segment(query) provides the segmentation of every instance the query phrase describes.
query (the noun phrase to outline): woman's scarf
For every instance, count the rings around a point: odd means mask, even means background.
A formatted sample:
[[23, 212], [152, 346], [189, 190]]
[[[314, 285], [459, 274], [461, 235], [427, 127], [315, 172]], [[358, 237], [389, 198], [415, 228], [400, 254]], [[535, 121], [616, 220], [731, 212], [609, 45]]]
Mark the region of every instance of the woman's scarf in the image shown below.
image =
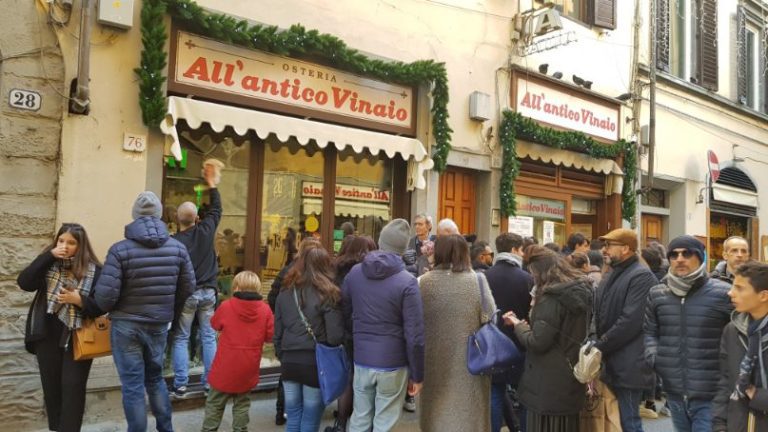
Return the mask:
[[[768, 380], [766, 377], [766, 372], [763, 355], [763, 347], [768, 341], [768, 315], [760, 321], [755, 321], [751, 322], [748, 328], [748, 344], [747, 351], [739, 366], [739, 375], [736, 383], [736, 387], [731, 396], [731, 400], [737, 400], [745, 398], [746, 390], [751, 386], [768, 388]], [[754, 368], [756, 361], [759, 365], [760, 381], [758, 382], [752, 378]]]
[[47, 313], [56, 315], [69, 329], [73, 330], [82, 327], [82, 314], [80, 308], [71, 304], [58, 303], [58, 294], [65, 289], [64, 286], [72, 287], [76, 286], [82, 298], [88, 297], [91, 290], [96, 268], [94, 263], [89, 263], [87, 270], [83, 278], [78, 282], [71, 270], [73, 261], [70, 257], [69, 259], [58, 259], [51, 267], [46, 275], [47, 285]]
[[666, 277], [666, 281], [668, 286], [674, 294], [680, 297], [685, 297], [695, 282], [700, 278], [706, 276], [706, 265], [704, 262], [697, 270], [685, 276], [680, 277], [673, 274], [673, 271], [671, 267]]

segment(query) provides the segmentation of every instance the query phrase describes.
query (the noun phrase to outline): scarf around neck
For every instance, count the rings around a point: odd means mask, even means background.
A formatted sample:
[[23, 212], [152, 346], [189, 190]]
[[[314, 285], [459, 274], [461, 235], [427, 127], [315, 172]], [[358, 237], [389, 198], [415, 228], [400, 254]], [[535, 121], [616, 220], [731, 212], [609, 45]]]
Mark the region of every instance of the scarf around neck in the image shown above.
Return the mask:
[[[739, 366], [739, 375], [737, 380], [735, 389], [731, 396], [732, 400], [744, 399], [746, 395], [746, 390], [751, 386], [766, 388], [768, 387], [768, 380], [766, 377], [766, 372], [763, 353], [764, 346], [768, 340], [768, 315], [759, 321], [754, 321], [750, 320], [747, 333], [748, 337], [748, 345], [747, 350]], [[755, 363], [758, 363], [760, 376], [758, 381], [752, 377]]]
[[666, 277], [667, 284], [668, 286], [674, 294], [680, 297], [685, 297], [696, 281], [700, 278], [706, 276], [706, 263], [702, 263], [702, 265], [695, 271], [685, 276], [680, 277], [673, 274], [672, 266], [670, 268]]
[[87, 297], [91, 290], [95, 272], [95, 263], [89, 263], [87, 270], [82, 279], [78, 281], [72, 271], [72, 264], [73, 260], [71, 259], [57, 259], [48, 271], [46, 276], [47, 284], [47, 313], [56, 315], [62, 323], [72, 330], [82, 327], [82, 321], [83, 317], [80, 308], [71, 304], [63, 304], [58, 302], [58, 294], [66, 287], [76, 287], [81, 297]]
[[501, 252], [494, 257], [493, 264], [495, 264], [500, 261], [503, 261], [515, 264], [522, 269], [523, 260], [521, 256], [508, 252]]

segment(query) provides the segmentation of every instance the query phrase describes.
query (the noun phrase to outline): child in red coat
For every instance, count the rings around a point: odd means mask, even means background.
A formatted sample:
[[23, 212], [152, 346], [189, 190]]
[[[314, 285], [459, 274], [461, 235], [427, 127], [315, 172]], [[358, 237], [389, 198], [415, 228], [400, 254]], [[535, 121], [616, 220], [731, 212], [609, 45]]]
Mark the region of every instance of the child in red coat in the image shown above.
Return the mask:
[[274, 319], [271, 310], [260, 294], [261, 283], [256, 273], [244, 271], [237, 274], [233, 281], [233, 297], [221, 304], [211, 319], [211, 325], [219, 334], [218, 346], [208, 379], [211, 388], [206, 401], [205, 416], [202, 429], [205, 432], [218, 430], [227, 401], [233, 399], [233, 431], [248, 431], [250, 400], [249, 393], [258, 384], [263, 344], [272, 340], [274, 331]]

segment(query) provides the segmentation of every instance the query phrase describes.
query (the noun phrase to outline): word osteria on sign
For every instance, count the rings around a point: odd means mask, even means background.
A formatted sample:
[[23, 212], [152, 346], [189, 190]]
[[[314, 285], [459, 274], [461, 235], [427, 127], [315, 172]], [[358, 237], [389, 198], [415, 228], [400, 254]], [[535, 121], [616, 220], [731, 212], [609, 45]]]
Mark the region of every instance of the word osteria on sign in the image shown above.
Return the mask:
[[393, 132], [412, 133], [415, 127], [414, 110], [414, 93], [412, 88], [369, 79], [320, 65], [250, 49], [229, 45], [178, 30], [175, 38], [170, 75], [169, 90], [187, 93], [249, 105], [269, 110], [323, 119]]
[[612, 142], [619, 140], [619, 107], [598, 103], [574, 93], [565, 91], [543, 83], [518, 76], [516, 82], [516, 108], [518, 112], [525, 116], [546, 124], [570, 130], [580, 131], [586, 134]]

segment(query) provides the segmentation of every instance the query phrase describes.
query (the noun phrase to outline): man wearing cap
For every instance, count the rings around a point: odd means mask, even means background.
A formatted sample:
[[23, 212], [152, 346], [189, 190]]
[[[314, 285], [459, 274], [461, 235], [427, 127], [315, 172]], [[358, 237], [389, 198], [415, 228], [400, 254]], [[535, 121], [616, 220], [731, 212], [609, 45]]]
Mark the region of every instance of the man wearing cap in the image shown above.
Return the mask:
[[664, 389], [667, 394], [674, 427], [678, 431], [710, 431], [712, 427], [712, 401], [716, 394], [720, 372], [719, 363], [719, 344], [723, 329], [730, 321], [732, 307], [728, 293], [730, 286], [726, 283], [709, 277], [706, 268], [704, 245], [692, 236], [685, 235], [673, 239], [668, 246], [669, 271], [662, 284], [653, 288], [648, 299], [645, 323], [645, 347], [647, 363], [652, 366], [662, 379]]
[[354, 396], [353, 411], [349, 431], [355, 432], [384, 431], [392, 430], [401, 416], [402, 401], [406, 392], [413, 397], [420, 392], [424, 375], [424, 331], [422, 305], [417, 280], [406, 270], [402, 258], [408, 244], [410, 228], [408, 222], [402, 219], [394, 219], [382, 229], [379, 239], [379, 251], [369, 252], [360, 264], [355, 265], [346, 277], [342, 285], [342, 303], [347, 323], [352, 328], [354, 353]]
[[125, 239], [114, 244], [109, 250], [99, 279], [94, 289], [94, 303], [102, 311], [110, 313], [112, 352], [115, 364], [120, 377], [124, 411], [129, 432], [147, 431], [145, 391], [149, 398], [149, 405], [157, 421], [156, 430], [163, 432], [172, 431], [171, 406], [167, 387], [163, 379], [164, 356], [169, 325], [195, 288], [195, 275], [186, 247], [171, 237], [165, 225], [161, 220], [162, 206], [157, 196], [151, 191], [140, 193], [132, 209], [133, 222], [125, 226]]
[[603, 243], [603, 254], [610, 263], [611, 269], [603, 278], [597, 290], [595, 306], [595, 326], [597, 341], [595, 346], [603, 352], [604, 368], [602, 378], [615, 394], [618, 402], [622, 429], [626, 432], [639, 432], [643, 431], [639, 411], [643, 390], [653, 388], [653, 372], [643, 359], [643, 321], [645, 304], [650, 288], [657, 284], [657, 280], [651, 271], [640, 263], [636, 252], [638, 242], [636, 233], [628, 229], [617, 229], [599, 238]]

